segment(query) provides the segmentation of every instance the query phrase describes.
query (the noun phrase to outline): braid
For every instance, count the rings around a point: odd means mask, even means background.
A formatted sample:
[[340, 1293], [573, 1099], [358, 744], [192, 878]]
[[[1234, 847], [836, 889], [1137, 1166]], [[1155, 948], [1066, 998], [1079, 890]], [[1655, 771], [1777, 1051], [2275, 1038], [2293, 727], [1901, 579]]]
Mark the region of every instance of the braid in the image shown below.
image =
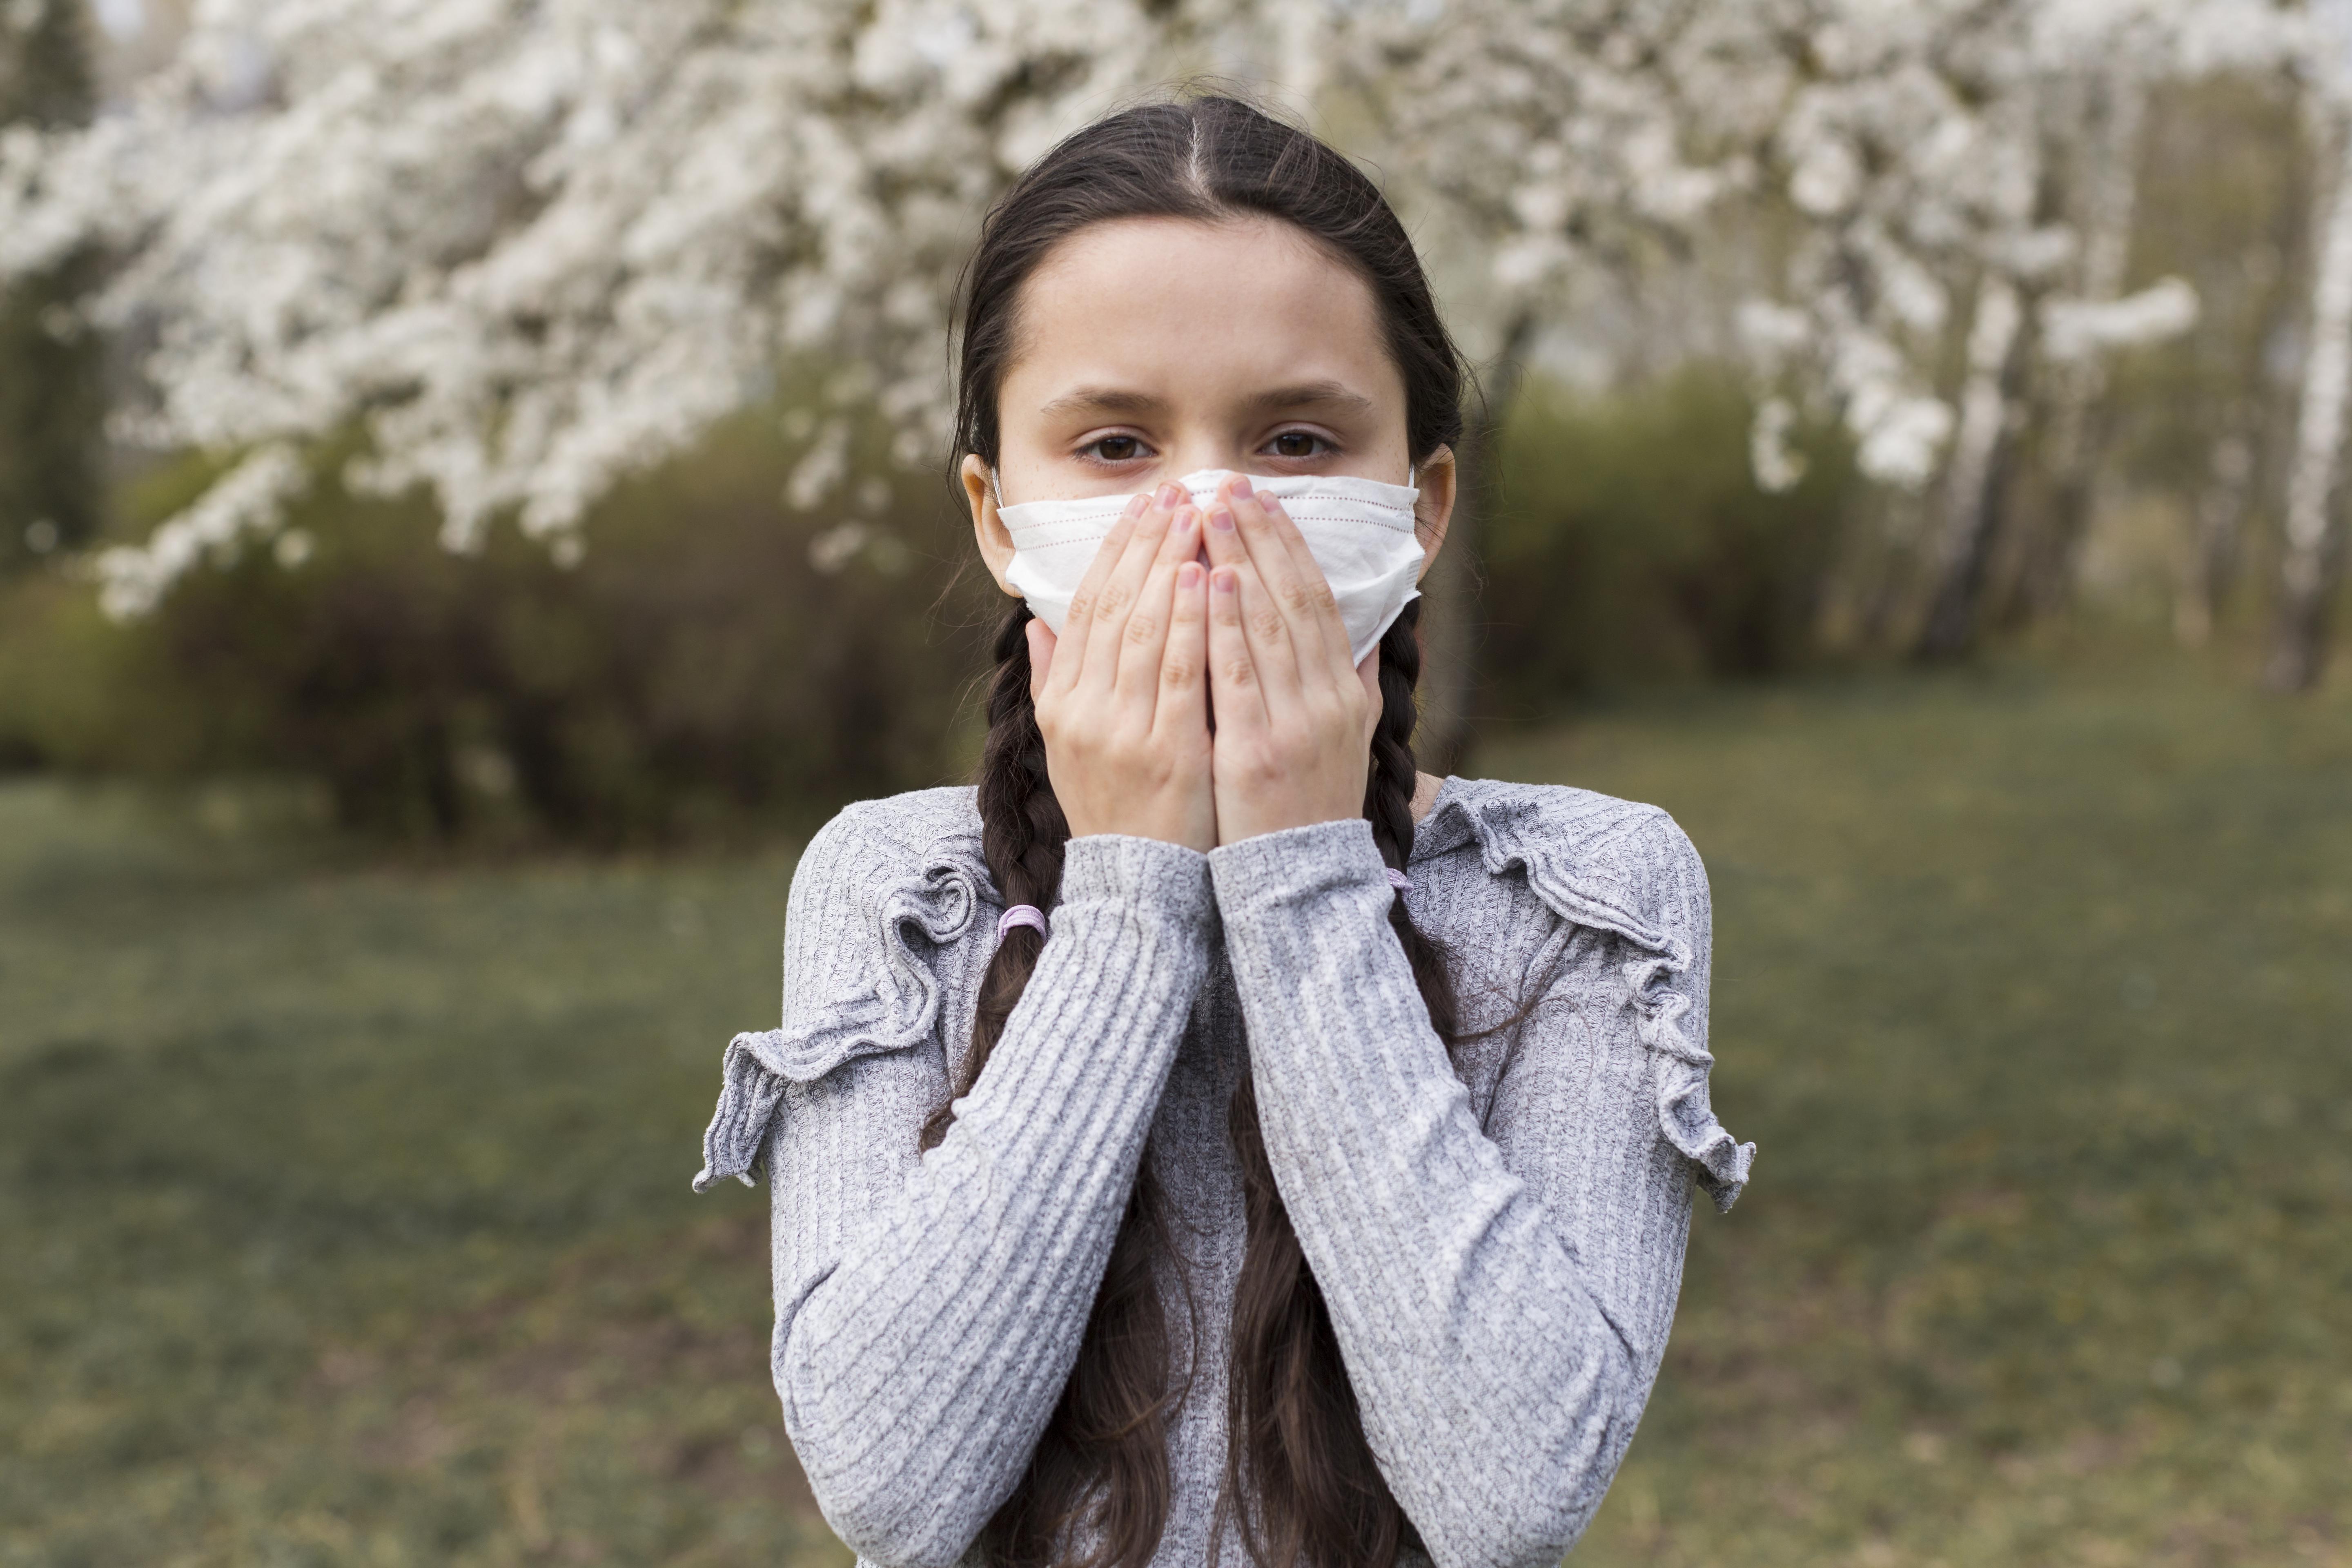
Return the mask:
[[[1229, 1107], [1229, 1130], [1243, 1179], [1248, 1239], [1234, 1301], [1227, 1405], [1229, 1440], [1214, 1541], [1227, 1518], [1236, 1522], [1248, 1558], [1262, 1568], [1390, 1568], [1406, 1545], [1420, 1549], [1420, 1537], [1389, 1489], [1363, 1434], [1361, 1415], [1325, 1302], [1283, 1204], [1264, 1141], [1251, 1077], [1245, 1073]], [[1402, 871], [1410, 858], [1414, 835], [1412, 804], [1419, 777], [1411, 742], [1417, 715], [1415, 691], [1421, 663], [1416, 598], [1383, 635], [1380, 647], [1381, 714], [1372, 742], [1364, 810], [1386, 864]], [[1452, 1047], [1458, 1028], [1456, 998], [1442, 949], [1414, 926], [1400, 892], [1389, 912], [1437, 1035]]]
[[[1416, 627], [1423, 601], [1411, 599], [1381, 640], [1379, 663], [1383, 711], [1373, 736], [1364, 811], [1387, 865], [1404, 871], [1411, 858], [1416, 830], [1412, 806], [1419, 781], [1412, 739], [1417, 718], [1416, 689], [1423, 658]], [[1413, 925], [1401, 890], [1391, 904], [1391, 919], [1429, 1011], [1435, 1032], [1451, 1046], [1458, 1043], [1459, 1010], [1450, 968], [1440, 947]]]
[[[1154, 1275], [1154, 1258], [1171, 1255], [1160, 1185], [1148, 1160], [1139, 1171], [1111, 1250], [1069, 1381], [1022, 1479], [982, 1531], [983, 1556], [992, 1563], [1024, 1568], [1051, 1563], [1065, 1533], [1083, 1520], [1099, 1542], [1087, 1560], [1090, 1568], [1142, 1568], [1157, 1546], [1172, 1503], [1172, 1485], [1165, 1441], [1170, 1399], [1166, 1321]], [[1069, 826], [1053, 791], [1031, 695], [1026, 603], [1016, 603], [995, 640], [996, 670], [987, 706], [989, 724], [977, 785], [984, 858], [1005, 907], [1024, 902], [1050, 911], [1058, 900]], [[921, 1148], [937, 1146], [953, 1122], [952, 1100], [971, 1091], [1035, 969], [1045, 938], [1022, 925], [1004, 933], [980, 984], [971, 1039], [951, 1098], [924, 1125]]]
[[1416, 629], [1421, 600], [1412, 599], [1381, 640], [1380, 680], [1382, 709], [1373, 734], [1364, 809], [1386, 863], [1399, 870], [1405, 869], [1415, 834], [1411, 805], [1418, 777], [1412, 739], [1416, 719], [1415, 693], [1421, 661]]
[[[992, 649], [997, 666], [986, 709], [989, 721], [977, 786], [984, 858], [1005, 907], [1024, 903], [1049, 911], [1057, 901], [1069, 826], [1048, 780], [1044, 743], [1030, 695], [1031, 666], [1025, 626], [1032, 612], [1021, 602], [1005, 619]], [[1034, 972], [1045, 938], [1028, 926], [1015, 926], [999, 942], [980, 986], [970, 1049], [955, 1094], [969, 1093]], [[941, 1139], [953, 1117], [944, 1105], [925, 1125], [921, 1146], [928, 1150]]]

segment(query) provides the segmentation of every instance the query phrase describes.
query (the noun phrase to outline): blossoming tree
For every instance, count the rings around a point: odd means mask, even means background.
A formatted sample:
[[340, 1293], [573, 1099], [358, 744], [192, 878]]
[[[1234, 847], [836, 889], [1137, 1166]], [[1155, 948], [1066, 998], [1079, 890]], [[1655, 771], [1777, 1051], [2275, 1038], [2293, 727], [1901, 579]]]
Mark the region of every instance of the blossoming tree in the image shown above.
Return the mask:
[[[1759, 481], [1787, 482], [1791, 397], [1842, 416], [1872, 478], [1938, 499], [1932, 640], [1966, 641], [2029, 363], [2045, 354], [2079, 366], [2061, 409], [2095, 403], [2100, 350], [2179, 330], [2195, 305], [2179, 286], [2119, 297], [2128, 191], [2053, 201], [2053, 137], [2129, 142], [2130, 106], [2147, 81], [2306, 51], [2308, 18], [2274, 0], [884, 0], [858, 8], [793, 0], [198, 0], [178, 56], [88, 132], [0, 137], [0, 274], [37, 268], [95, 241], [118, 259], [88, 310], [103, 325], [151, 324], [143, 401], [117, 414], [124, 437], [238, 455], [191, 509], [99, 563], [110, 608], [135, 614], [208, 552], [269, 531], [315, 438], [359, 424], [370, 444], [346, 478], [362, 488], [429, 487], [460, 550], [501, 514], [567, 552], [587, 506], [620, 477], [677, 451], [797, 359], [827, 366], [832, 405], [881, 410], [908, 463], [936, 461], [947, 431], [944, 341], [954, 269], [992, 196], [1055, 136], [1122, 100], [1198, 69], [1273, 83], [1381, 169], [1419, 225], [1463, 330], [1504, 402], [1538, 331], [1585, 307], [1598, 285], [1687, 264], [1731, 213], [1772, 210], [1770, 257], [1738, 324], [1770, 385], [1754, 441]], [[814, 429], [793, 493], [812, 501], [840, 478], [847, 426], [837, 416]], [[2064, 85], [2095, 77], [2115, 108], [2069, 123], [2053, 106]], [[1958, 385], [1937, 383], [1955, 331], [1967, 365]]]

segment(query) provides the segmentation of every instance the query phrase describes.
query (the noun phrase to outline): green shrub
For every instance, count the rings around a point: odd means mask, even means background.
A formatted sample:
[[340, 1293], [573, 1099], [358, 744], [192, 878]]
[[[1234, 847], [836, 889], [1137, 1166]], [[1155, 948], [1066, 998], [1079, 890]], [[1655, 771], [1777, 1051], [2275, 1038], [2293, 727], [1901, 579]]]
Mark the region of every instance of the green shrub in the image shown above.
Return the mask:
[[1518, 399], [1501, 439], [1501, 500], [1483, 537], [1485, 644], [1482, 663], [1486, 710], [1516, 715], [1544, 712], [1594, 687], [1667, 676], [1754, 677], [1799, 666], [1813, 653], [1818, 609], [1857, 482], [1843, 443], [1821, 426], [1800, 428], [1790, 445], [1806, 458], [1802, 478], [1788, 491], [1767, 494], [1754, 480], [1748, 454], [1754, 404], [1743, 384], [1727, 370], [1700, 363], [1630, 392], [1591, 397], [1531, 381]]
[[[855, 507], [794, 515], [776, 499], [794, 455], [770, 411], [730, 423], [695, 453], [622, 489], [589, 518], [584, 555], [569, 568], [507, 527], [469, 557], [439, 547], [436, 510], [422, 499], [357, 499], [329, 479], [293, 510], [287, 527], [308, 553], [263, 545], [191, 574], [152, 617], [120, 630], [97, 625], [84, 587], [22, 637], [55, 659], [54, 633], [82, 638], [68, 700], [40, 701], [0, 635], [0, 746], [26, 760], [168, 775], [255, 769], [317, 779], [343, 826], [397, 837], [541, 837], [596, 843], [665, 837], [757, 819], [801, 819], [850, 798], [940, 781], [953, 768], [956, 711], [973, 665], [974, 588], [950, 585], [968, 542], [936, 477], [867, 478]], [[192, 466], [152, 480], [131, 510], [152, 518], [173, 510], [202, 476]]]
[[106, 622], [89, 588], [48, 565], [38, 564], [0, 578], [0, 773], [63, 764], [94, 767], [121, 765], [126, 738], [147, 730], [144, 723], [127, 722], [118, 705], [141, 689], [132, 642]]

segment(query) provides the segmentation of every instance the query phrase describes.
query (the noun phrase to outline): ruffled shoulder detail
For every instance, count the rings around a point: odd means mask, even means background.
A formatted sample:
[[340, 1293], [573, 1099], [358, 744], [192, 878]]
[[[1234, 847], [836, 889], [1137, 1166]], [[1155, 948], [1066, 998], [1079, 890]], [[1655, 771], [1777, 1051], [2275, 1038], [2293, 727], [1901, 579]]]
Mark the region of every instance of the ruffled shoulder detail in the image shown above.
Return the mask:
[[1474, 840], [1490, 875], [1522, 869], [1529, 889], [1556, 914], [1579, 925], [1613, 931], [1640, 951], [1622, 969], [1637, 1007], [1640, 1038], [1660, 1060], [1657, 1109], [1662, 1134], [1689, 1160], [1719, 1211], [1729, 1211], [1748, 1179], [1757, 1145], [1738, 1142], [1712, 1113], [1706, 1079], [1714, 1058], [1686, 1024], [1694, 1001], [1685, 981], [1709, 943], [1711, 911], [1704, 866], [1686, 834], [1660, 808], [1570, 787], [1448, 778], [1436, 806], [1416, 833], [1415, 858]]
[[935, 963], [937, 952], [971, 930], [983, 902], [995, 900], [980, 846], [980, 825], [970, 787], [920, 791], [847, 806], [812, 838], [794, 870], [787, 909], [782, 1023], [778, 1028], [736, 1034], [723, 1054], [721, 1095], [703, 1142], [704, 1166], [692, 1184], [698, 1193], [728, 1175], [751, 1185], [786, 1081], [814, 1082], [851, 1058], [906, 1048], [934, 1037], [944, 989]]

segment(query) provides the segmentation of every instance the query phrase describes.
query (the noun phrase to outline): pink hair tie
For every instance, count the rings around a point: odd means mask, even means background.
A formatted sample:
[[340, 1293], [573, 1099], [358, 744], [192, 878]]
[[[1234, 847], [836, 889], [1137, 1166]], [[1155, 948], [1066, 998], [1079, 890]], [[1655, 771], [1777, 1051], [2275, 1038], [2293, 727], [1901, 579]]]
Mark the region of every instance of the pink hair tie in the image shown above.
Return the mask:
[[1019, 926], [1026, 926], [1034, 929], [1043, 937], [1048, 934], [1046, 917], [1038, 907], [1024, 903], [1013, 905], [1005, 909], [997, 923], [997, 938], [1001, 943], [1011, 929]]
[[1389, 867], [1385, 870], [1388, 882], [1395, 891], [1401, 894], [1411, 890], [1414, 884], [1403, 871]]

